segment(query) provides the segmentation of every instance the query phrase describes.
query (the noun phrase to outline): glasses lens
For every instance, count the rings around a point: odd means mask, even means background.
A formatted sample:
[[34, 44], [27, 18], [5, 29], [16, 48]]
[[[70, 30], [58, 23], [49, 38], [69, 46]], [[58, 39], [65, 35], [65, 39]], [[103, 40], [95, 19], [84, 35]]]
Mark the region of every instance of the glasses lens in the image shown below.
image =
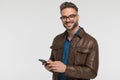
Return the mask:
[[73, 14], [67, 17], [71, 18], [69, 19], [75, 18], [75, 16], [77, 15]]
[[63, 16], [59, 18], [63, 20], [63, 21], [67, 20], [67, 18], [71, 20], [75, 18], [77, 15], [78, 14], [72, 14], [68, 16]]

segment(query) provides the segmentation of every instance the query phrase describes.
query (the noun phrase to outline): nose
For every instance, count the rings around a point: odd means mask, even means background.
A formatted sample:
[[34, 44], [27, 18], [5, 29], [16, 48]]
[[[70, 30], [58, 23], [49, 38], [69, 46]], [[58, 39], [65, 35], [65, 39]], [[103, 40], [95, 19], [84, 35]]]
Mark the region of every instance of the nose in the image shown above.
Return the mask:
[[67, 19], [66, 17], [66, 22], [69, 22], [70, 20], [69, 16]]

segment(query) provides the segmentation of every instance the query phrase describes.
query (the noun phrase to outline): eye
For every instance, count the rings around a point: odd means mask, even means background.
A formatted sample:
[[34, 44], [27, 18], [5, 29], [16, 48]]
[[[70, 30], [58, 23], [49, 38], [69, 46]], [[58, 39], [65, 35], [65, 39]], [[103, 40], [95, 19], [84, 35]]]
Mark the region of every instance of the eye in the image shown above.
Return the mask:
[[66, 19], [72, 20], [78, 15], [76, 14], [72, 14], [68, 16], [61, 16], [60, 19], [64, 21], [68, 20]]
[[73, 18], [78, 15], [73, 14], [69, 16], [69, 18]]
[[66, 16], [62, 16], [61, 19], [66, 19], [68, 17]]

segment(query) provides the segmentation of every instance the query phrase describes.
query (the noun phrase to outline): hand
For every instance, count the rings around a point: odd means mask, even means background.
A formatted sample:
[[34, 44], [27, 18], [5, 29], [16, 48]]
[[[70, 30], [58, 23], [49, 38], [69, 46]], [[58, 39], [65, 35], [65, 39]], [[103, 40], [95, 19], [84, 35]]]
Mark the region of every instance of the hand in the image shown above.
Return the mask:
[[43, 64], [45, 68], [49, 71], [51, 71], [49, 69], [50, 67], [48, 65], [53, 62], [50, 60], [48, 60], [47, 63]]
[[66, 68], [66, 65], [60, 61], [53, 61], [49, 60], [48, 63], [49, 64], [45, 66], [47, 70], [54, 72], [58, 72], [62, 73], [65, 72]]

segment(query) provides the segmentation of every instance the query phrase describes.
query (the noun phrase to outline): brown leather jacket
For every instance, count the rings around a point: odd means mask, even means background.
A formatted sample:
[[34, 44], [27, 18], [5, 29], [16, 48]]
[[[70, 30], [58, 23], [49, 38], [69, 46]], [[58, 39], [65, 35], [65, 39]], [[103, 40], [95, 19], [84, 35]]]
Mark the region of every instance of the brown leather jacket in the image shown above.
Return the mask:
[[[98, 62], [99, 58], [98, 51], [98, 45], [96, 40], [91, 36], [84, 31], [82, 27], [81, 30], [81, 31], [77, 36], [76, 34], [72, 40], [71, 44], [69, 57], [68, 62], [67, 69], [66, 67], [65, 75], [67, 76], [67, 80], [89, 80], [95, 78], [97, 76], [99, 60]], [[64, 46], [64, 42], [66, 37], [66, 30], [65, 32], [55, 37], [55, 38], [51, 47], [52, 48], [52, 52], [50, 58], [51, 60], [56, 61], [61, 61], [62, 59], [62, 55]], [[59, 80], [59, 73], [53, 72], [53, 80]]]

